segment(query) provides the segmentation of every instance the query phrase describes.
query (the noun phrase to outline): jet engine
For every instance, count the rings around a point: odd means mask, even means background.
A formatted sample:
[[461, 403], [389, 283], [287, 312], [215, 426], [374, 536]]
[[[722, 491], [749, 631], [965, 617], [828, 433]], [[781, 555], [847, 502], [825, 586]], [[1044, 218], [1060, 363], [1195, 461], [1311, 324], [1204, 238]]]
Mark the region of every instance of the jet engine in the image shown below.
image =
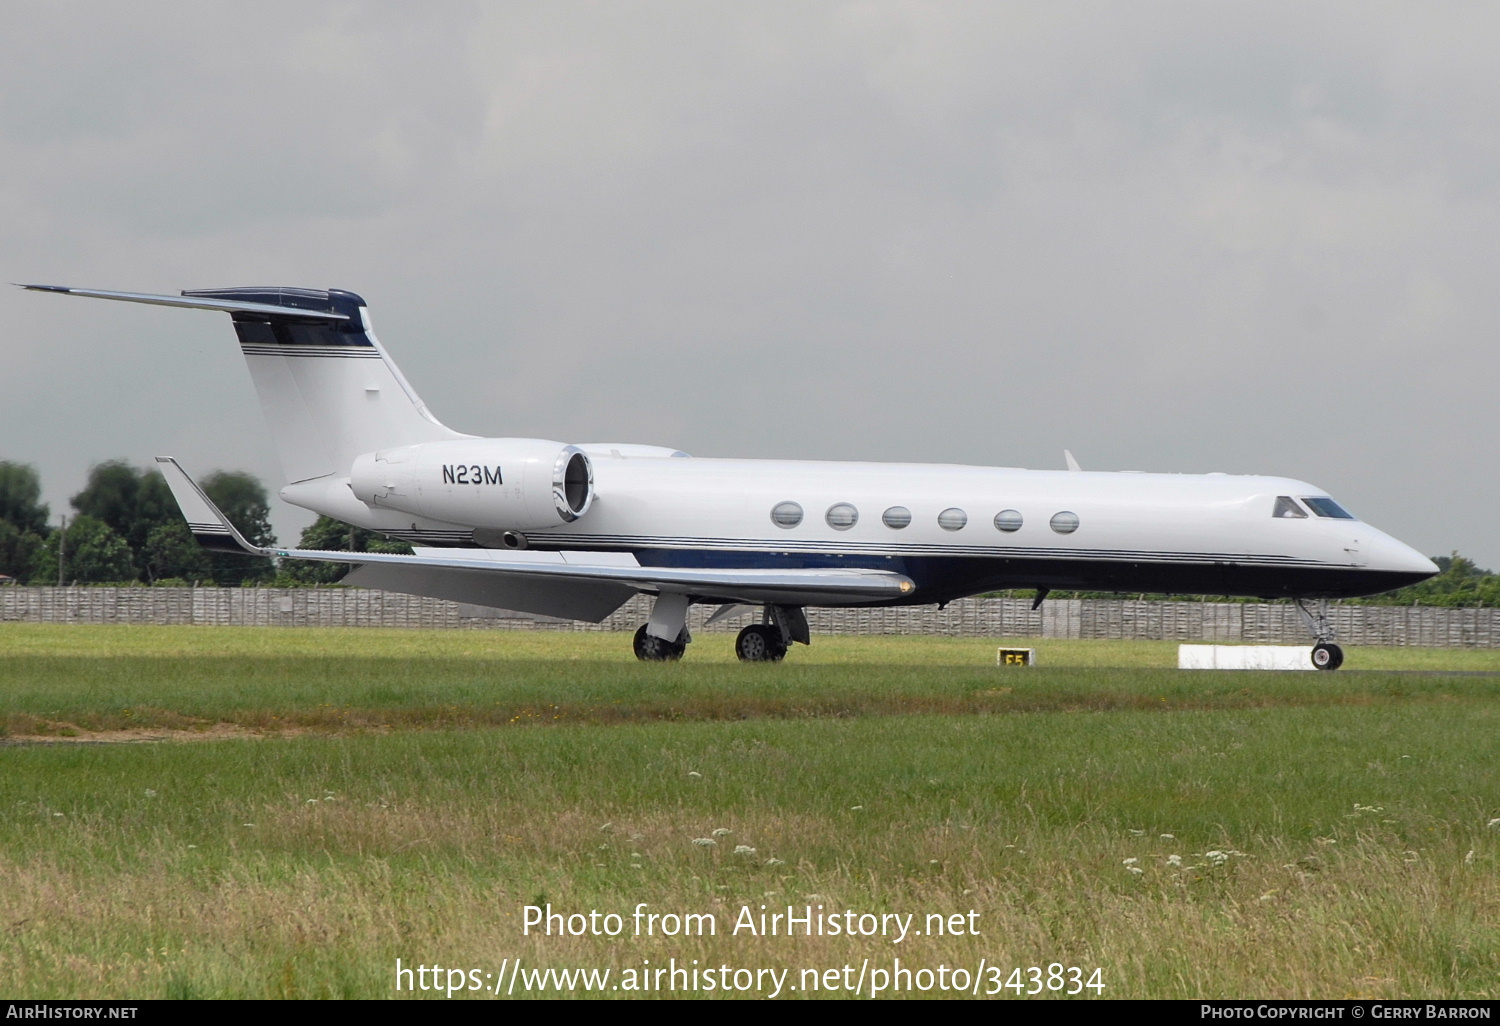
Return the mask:
[[482, 530], [509, 531], [539, 530], [578, 520], [587, 512], [594, 498], [593, 468], [589, 456], [576, 446], [542, 439], [468, 439], [418, 444], [363, 454], [354, 460], [349, 484], [356, 498], [372, 508], [393, 510]]

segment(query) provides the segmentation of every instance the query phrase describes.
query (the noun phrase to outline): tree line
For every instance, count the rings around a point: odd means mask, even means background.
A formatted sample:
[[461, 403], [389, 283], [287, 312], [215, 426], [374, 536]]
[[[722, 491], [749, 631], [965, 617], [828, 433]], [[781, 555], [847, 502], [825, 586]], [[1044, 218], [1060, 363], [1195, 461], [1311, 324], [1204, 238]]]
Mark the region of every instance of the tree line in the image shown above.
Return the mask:
[[[53, 524], [48, 506], [41, 502], [41, 480], [34, 466], [0, 460], [0, 575], [13, 581], [41, 584], [141, 584], [294, 585], [332, 583], [344, 574], [347, 564], [278, 562], [242, 554], [212, 552], [201, 547], [193, 537], [162, 475], [153, 469], [140, 469], [123, 460], [112, 460], [93, 466], [83, 489], [69, 500], [73, 513], [60, 524]], [[217, 470], [201, 479], [200, 486], [250, 543], [274, 547], [267, 490], [257, 478], [245, 472]], [[403, 543], [322, 516], [303, 532], [298, 547], [353, 551], [411, 552]]]

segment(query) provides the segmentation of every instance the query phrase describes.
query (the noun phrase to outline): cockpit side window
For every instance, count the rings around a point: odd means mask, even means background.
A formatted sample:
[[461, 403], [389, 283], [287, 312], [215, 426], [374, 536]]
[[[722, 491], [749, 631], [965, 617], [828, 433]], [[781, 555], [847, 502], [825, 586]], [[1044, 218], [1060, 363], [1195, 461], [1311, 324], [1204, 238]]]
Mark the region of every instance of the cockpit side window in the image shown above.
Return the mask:
[[1319, 517], [1346, 520], [1356, 520], [1355, 516], [1344, 509], [1331, 498], [1325, 497], [1302, 497], [1302, 501]]
[[1303, 519], [1307, 518], [1307, 514], [1291, 496], [1278, 496], [1276, 502], [1273, 514], [1274, 518]]

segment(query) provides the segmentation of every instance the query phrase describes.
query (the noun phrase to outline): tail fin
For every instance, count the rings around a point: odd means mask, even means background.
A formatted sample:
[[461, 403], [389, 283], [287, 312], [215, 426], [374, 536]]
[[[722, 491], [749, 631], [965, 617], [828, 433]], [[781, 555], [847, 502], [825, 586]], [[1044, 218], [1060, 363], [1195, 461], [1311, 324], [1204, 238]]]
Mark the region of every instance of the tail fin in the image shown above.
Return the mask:
[[283, 288], [236, 288], [184, 291], [180, 297], [47, 286], [25, 285], [31, 289], [158, 305], [230, 312], [288, 483], [348, 474], [356, 456], [373, 451], [419, 443], [469, 437], [445, 427], [428, 410], [374, 336], [364, 300], [350, 291]]

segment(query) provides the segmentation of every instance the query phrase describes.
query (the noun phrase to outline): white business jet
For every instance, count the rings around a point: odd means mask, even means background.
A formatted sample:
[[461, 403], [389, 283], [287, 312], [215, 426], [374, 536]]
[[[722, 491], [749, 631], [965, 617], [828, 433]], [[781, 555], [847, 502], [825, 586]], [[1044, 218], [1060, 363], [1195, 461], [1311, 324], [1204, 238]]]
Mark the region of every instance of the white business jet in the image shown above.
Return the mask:
[[1343, 659], [1323, 604], [1303, 601], [1373, 594], [1421, 581], [1438, 571], [1422, 554], [1359, 520], [1313, 484], [1275, 477], [1081, 472], [1069, 453], [1066, 472], [942, 465], [690, 458], [674, 448], [622, 443], [573, 444], [530, 438], [483, 438], [454, 431], [433, 417], [375, 337], [364, 299], [341, 289], [244, 288], [186, 291], [177, 297], [27, 284], [29, 290], [230, 313], [284, 470], [282, 500], [414, 544], [414, 556], [254, 547], [246, 541], [171, 458], [157, 459], [197, 539], [209, 547], [265, 556], [358, 564], [343, 583], [598, 623], [638, 592], [656, 595], [652, 615], [635, 634], [634, 651], [641, 660], [677, 660], [690, 640], [686, 621], [691, 604], [717, 604], [713, 620], [760, 606], [763, 621], [742, 629], [734, 647], [743, 661], [780, 660], [793, 642], [810, 643], [804, 608], [935, 604], [999, 589], [1035, 589], [1038, 603], [1053, 589], [1231, 595], [1297, 599], [1315, 639], [1313, 664], [1334, 670]]

